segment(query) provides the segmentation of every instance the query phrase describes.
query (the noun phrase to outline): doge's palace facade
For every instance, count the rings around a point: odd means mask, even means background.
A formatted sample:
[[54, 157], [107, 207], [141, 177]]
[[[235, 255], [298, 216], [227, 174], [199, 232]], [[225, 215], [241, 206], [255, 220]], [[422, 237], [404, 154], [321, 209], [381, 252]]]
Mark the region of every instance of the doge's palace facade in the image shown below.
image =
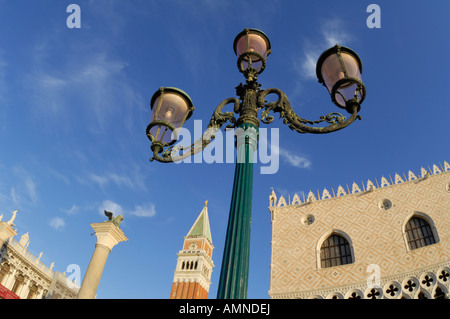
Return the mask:
[[339, 186], [336, 191], [324, 189], [321, 194], [311, 192], [302, 199], [295, 194], [291, 200], [277, 195], [272, 190], [269, 207], [272, 225], [272, 238], [271, 269], [269, 297], [274, 298], [312, 298], [345, 299], [350, 298], [373, 299], [422, 299], [449, 298], [450, 268], [450, 165], [446, 162], [427, 169], [422, 168], [417, 175], [411, 171], [401, 176], [397, 174], [377, 180], [345, 187]]

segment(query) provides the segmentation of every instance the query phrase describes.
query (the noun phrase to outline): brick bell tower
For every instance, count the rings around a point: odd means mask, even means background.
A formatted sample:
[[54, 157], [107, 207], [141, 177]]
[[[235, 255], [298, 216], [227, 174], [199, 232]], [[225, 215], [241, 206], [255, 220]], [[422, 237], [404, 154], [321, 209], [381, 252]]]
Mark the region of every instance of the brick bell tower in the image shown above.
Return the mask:
[[207, 299], [211, 280], [212, 269], [214, 266], [212, 259], [212, 252], [214, 247], [212, 243], [208, 213], [206, 200], [205, 205], [184, 240], [183, 249], [178, 254], [177, 266], [175, 270], [173, 283], [170, 295], [170, 299]]

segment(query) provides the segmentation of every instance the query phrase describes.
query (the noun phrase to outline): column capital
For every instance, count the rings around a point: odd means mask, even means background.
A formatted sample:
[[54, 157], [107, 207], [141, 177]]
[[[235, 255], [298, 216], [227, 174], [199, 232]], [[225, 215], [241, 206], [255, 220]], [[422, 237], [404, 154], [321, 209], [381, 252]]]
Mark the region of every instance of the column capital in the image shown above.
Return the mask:
[[18, 234], [17, 233], [8, 223], [3, 221], [4, 222], [0, 222], [0, 247], [2, 246], [5, 241], [14, 236]]
[[102, 222], [100, 223], [93, 223], [89, 225], [94, 229], [97, 239], [97, 243], [105, 246], [112, 250], [112, 248], [120, 242], [129, 240], [124, 234], [122, 230], [111, 222]]

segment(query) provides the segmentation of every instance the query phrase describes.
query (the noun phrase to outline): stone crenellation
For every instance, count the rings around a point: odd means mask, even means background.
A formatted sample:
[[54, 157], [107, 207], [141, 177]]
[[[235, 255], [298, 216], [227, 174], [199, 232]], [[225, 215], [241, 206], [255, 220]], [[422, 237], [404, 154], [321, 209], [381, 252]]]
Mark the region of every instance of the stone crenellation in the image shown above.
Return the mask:
[[[279, 207], [296, 205], [309, 204], [319, 201], [329, 199], [360, 193], [361, 194], [371, 192], [375, 189], [388, 187], [394, 185], [417, 180], [422, 180], [426, 179], [431, 175], [436, 175], [450, 170], [450, 164], [444, 161], [444, 165], [438, 164], [440, 165], [433, 164], [432, 168], [428, 167], [428, 170], [422, 167], [418, 176], [409, 169], [407, 177], [404, 173], [402, 178], [397, 172], [394, 176], [394, 180], [389, 174], [389, 181], [385, 176], [381, 176], [380, 183], [375, 179], [375, 185], [369, 178], [365, 185], [362, 181], [360, 186], [355, 181], [351, 186], [351, 190], [347, 184], [346, 186], [347, 192], [340, 184], [335, 192], [332, 187], [331, 194], [328, 189], [324, 188], [321, 196], [318, 190], [317, 192], [317, 196], [310, 190], [306, 198], [303, 192], [303, 200], [295, 193], [291, 201], [288, 197], [288, 202], [282, 195], [277, 202], [277, 197], [273, 189], [269, 197], [269, 208], [274, 207]], [[450, 189], [450, 185], [446, 186]]]

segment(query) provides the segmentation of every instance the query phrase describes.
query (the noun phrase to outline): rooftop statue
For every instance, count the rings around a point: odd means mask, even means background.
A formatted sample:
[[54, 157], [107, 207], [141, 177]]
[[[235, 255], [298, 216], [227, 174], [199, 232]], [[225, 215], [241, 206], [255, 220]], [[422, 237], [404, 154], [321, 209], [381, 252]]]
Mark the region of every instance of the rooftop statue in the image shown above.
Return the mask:
[[13, 223], [16, 217], [17, 211], [16, 209], [13, 213], [13, 215], [9, 221], [6, 223], [11, 226], [15, 226]]
[[115, 217], [113, 217], [113, 213], [108, 211], [104, 210], [105, 215], [108, 217], [108, 220], [103, 222], [112, 222], [114, 225], [119, 227], [120, 223], [124, 220], [123, 215], [119, 215]]

